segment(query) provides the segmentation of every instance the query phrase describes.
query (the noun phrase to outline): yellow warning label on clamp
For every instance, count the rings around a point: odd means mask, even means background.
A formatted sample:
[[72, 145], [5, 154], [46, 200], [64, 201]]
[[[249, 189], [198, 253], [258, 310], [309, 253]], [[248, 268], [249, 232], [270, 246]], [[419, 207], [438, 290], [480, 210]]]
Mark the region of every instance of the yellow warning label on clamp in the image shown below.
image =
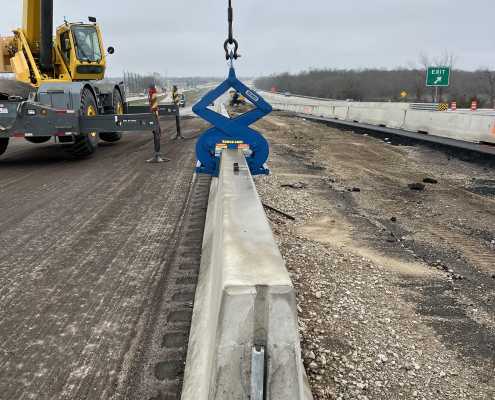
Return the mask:
[[222, 143], [225, 144], [244, 144], [244, 142], [240, 140], [223, 140]]

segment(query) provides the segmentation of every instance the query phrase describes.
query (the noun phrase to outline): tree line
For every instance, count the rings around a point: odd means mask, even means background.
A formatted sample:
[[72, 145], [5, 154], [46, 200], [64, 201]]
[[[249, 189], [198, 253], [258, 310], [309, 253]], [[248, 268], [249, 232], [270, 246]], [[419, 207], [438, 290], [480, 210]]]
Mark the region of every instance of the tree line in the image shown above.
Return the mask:
[[156, 86], [158, 89], [165, 90], [175, 85], [181, 88], [191, 88], [214, 81], [218, 80], [217, 78], [205, 77], [166, 77], [158, 73], [142, 74], [137, 74], [139, 73], [125, 71], [123, 77], [113, 78], [109, 78], [106, 80], [119, 81], [123, 81], [128, 93], [135, 94], [144, 93], [151, 86]]
[[[357, 70], [349, 69], [315, 69], [295, 74], [284, 73], [260, 78], [255, 81], [256, 87], [267, 91], [275, 89], [279, 92], [288, 92], [301, 95], [341, 100], [368, 101], [396, 101], [419, 102], [433, 102], [435, 98], [435, 89], [426, 87], [426, 68], [405, 68], [392, 70], [370, 69]], [[495, 107], [495, 71], [485, 68], [475, 71], [466, 71], [453, 69], [451, 77], [451, 87], [438, 90], [438, 101], [443, 102], [457, 101], [458, 107], [469, 107], [472, 100], [477, 100], [480, 107]], [[401, 93], [407, 95], [402, 98]]]

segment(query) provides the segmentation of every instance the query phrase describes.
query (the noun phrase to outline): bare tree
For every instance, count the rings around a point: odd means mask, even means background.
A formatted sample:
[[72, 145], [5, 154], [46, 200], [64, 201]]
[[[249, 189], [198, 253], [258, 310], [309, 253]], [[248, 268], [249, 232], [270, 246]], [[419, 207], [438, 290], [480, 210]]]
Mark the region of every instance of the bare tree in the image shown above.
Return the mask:
[[421, 64], [418, 68], [418, 64], [412, 61], [408, 63], [408, 69], [414, 72], [414, 92], [415, 100], [418, 102], [422, 101], [424, 97], [426, 86], [425, 88], [426, 74], [426, 68], [421, 68]]
[[[346, 99], [350, 98], [363, 101], [399, 101], [401, 92], [405, 91], [410, 94], [409, 100], [420, 101], [431, 100], [425, 84], [426, 76], [426, 70], [421, 61], [427, 66], [436, 64], [430, 64], [430, 59], [425, 56], [423, 59], [409, 64], [407, 68], [400, 68], [393, 70], [370, 69], [366, 70], [343, 70], [329, 69], [305, 71], [298, 74], [283, 74], [257, 79], [255, 84], [262, 89], [269, 90], [275, 86], [279, 92], [289, 91], [294, 94], [336, 99]], [[456, 100], [459, 108], [468, 107], [472, 99], [480, 100], [480, 105], [484, 102], [495, 102], [495, 71], [489, 75], [485, 72], [479, 71], [474, 72], [470, 71], [455, 70], [455, 77], [448, 88], [444, 88], [443, 96], [445, 100]], [[448, 64], [455, 65], [455, 58], [451, 56], [444, 59]]]
[[457, 61], [457, 57], [454, 53], [447, 50], [444, 50], [443, 54], [435, 58], [434, 61], [437, 66], [444, 66], [449, 67], [453, 70]]
[[[425, 72], [425, 80], [426, 78], [426, 70], [430, 67], [434, 66], [443, 67], [449, 67], [452, 73], [454, 69], [457, 62], [457, 57], [452, 51], [444, 50], [442, 54], [435, 57], [430, 57], [426, 52], [421, 52], [419, 56], [419, 63], [423, 68]], [[444, 95], [444, 88], [438, 88], [438, 93], [439, 97], [438, 101], [442, 102]], [[436, 89], [431, 89], [431, 96], [433, 102], [435, 99]]]
[[485, 67], [480, 70], [481, 75], [483, 80], [483, 85], [487, 85], [486, 86], [488, 90], [488, 95], [491, 108], [495, 108], [495, 71], [490, 70], [489, 68]]

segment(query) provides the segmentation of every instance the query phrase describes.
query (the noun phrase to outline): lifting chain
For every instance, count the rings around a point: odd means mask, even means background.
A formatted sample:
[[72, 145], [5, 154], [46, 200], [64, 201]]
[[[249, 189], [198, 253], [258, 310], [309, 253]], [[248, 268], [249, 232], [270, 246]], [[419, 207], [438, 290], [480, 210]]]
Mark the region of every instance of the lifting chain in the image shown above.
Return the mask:
[[228, 15], [229, 35], [227, 39], [224, 43], [224, 48], [226, 55], [226, 60], [237, 60], [240, 56], [238, 53], [239, 46], [238, 41], [234, 38], [233, 31], [233, 13], [232, 0], [229, 0]]
[[[208, 92], [200, 101], [193, 106], [193, 112], [210, 123], [212, 127], [203, 133], [198, 140], [196, 145], [197, 165], [196, 171], [214, 176], [218, 176], [220, 169], [220, 161], [223, 150], [229, 149], [243, 152], [252, 175], [269, 174], [266, 164], [269, 156], [269, 143], [262, 135], [250, 126], [270, 113], [273, 108], [261, 96], [241, 82], [237, 77], [234, 67], [234, 60], [240, 57], [238, 53], [239, 45], [233, 34], [233, 17], [232, 0], [229, 0], [229, 11], [228, 15], [229, 29], [229, 36], [224, 44], [226, 59], [230, 61], [229, 74], [228, 78], [217, 87]], [[216, 101], [223, 102], [223, 96], [232, 89], [236, 93], [245, 97], [252, 106], [246, 113], [231, 118], [214, 111], [211, 107]]]

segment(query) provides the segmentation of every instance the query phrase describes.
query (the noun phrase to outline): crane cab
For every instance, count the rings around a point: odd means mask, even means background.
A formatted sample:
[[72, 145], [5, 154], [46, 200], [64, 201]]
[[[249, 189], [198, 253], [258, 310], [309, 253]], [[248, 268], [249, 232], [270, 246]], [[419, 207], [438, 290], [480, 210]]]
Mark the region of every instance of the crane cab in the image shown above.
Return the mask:
[[[58, 61], [60, 73], [59, 79], [64, 80], [64, 76], [68, 75], [70, 81], [95, 80], [100, 80], [104, 78], [106, 66], [106, 60], [101, 31], [97, 24], [70, 23], [66, 23], [57, 28], [54, 49], [56, 56], [54, 59]], [[113, 52], [111, 48], [109, 52]]]

